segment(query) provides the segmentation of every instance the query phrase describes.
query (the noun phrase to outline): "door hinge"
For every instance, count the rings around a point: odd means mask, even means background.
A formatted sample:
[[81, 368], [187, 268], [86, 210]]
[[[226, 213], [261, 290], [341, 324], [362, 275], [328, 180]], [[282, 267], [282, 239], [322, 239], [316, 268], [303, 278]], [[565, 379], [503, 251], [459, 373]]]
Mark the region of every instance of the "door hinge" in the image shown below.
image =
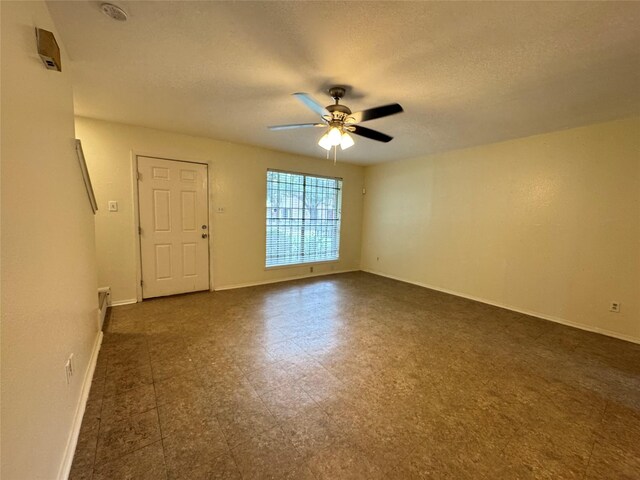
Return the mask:
[[142, 229], [140, 225], [138, 228], [138, 234], [141, 235], [142, 235]]
[[138, 171], [136, 171], [136, 177], [139, 182], [142, 178], [142, 174]]
[[140, 281], [140, 286], [143, 286], [143, 280]]

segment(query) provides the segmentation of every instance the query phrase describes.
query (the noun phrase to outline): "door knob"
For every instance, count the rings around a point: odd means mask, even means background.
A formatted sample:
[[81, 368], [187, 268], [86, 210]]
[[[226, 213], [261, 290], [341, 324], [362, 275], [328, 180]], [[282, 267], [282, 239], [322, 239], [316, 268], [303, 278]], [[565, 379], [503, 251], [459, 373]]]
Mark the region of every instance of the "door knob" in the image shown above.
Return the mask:
[[204, 224], [200, 227], [204, 230], [207, 229], [207, 225], [204, 225]]
[[208, 234], [204, 233], [202, 234], [202, 238], [208, 238]]

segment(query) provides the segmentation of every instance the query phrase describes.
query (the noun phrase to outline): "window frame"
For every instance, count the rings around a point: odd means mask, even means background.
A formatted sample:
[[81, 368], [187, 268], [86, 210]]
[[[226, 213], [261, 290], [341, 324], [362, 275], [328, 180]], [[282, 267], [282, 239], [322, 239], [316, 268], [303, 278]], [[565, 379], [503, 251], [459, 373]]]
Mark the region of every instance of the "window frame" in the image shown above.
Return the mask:
[[[334, 263], [339, 263], [341, 256], [340, 250], [342, 231], [342, 203], [344, 179], [340, 177], [316, 174], [297, 171], [286, 170], [271, 168], [267, 168], [265, 175], [265, 202], [264, 239], [264, 270], [271, 270], [309, 266]], [[278, 265], [266, 266], [267, 258], [267, 211], [266, 204], [268, 197], [269, 172], [297, 175], [305, 177], [312, 177], [339, 181], [339, 204], [337, 209], [339, 217], [338, 222], [339, 229], [337, 238], [338, 242], [338, 249], [336, 259], [322, 260]]]

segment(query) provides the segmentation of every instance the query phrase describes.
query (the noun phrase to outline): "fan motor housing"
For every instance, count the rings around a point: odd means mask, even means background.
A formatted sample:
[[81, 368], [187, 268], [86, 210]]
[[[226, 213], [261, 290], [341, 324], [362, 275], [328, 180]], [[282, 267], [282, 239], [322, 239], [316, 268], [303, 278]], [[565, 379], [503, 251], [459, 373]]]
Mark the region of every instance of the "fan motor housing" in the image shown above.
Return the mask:
[[349, 116], [352, 112], [348, 107], [338, 104], [330, 105], [325, 108], [332, 114], [332, 118], [338, 120], [342, 120]]

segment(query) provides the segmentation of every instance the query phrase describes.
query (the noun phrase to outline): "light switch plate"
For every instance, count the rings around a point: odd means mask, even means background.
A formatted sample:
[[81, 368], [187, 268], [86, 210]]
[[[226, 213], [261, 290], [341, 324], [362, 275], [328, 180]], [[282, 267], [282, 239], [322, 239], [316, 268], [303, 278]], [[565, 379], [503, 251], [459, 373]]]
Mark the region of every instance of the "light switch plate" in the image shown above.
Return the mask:
[[118, 210], [118, 202], [116, 201], [109, 201], [108, 204], [108, 210], [111, 212], [117, 212]]

